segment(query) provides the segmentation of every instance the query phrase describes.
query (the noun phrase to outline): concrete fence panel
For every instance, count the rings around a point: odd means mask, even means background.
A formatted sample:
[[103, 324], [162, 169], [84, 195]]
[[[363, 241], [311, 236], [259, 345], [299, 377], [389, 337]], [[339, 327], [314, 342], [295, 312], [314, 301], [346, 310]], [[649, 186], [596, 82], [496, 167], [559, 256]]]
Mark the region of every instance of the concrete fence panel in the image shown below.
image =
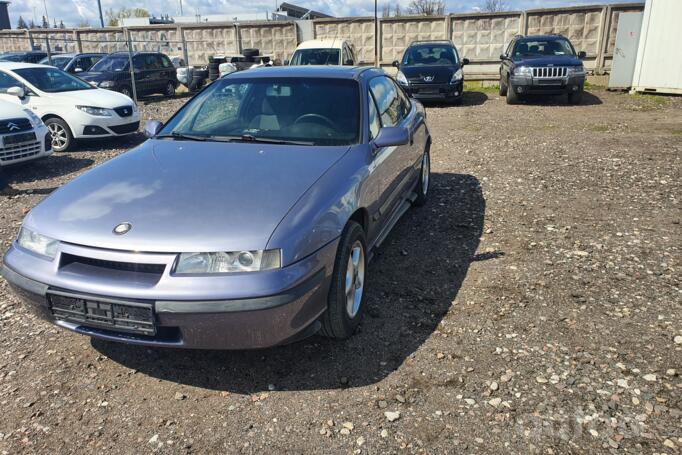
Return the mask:
[[520, 33], [521, 23], [521, 13], [510, 12], [502, 14], [462, 15], [452, 16], [452, 31], [451, 38], [457, 47], [461, 56], [468, 58], [474, 62], [482, 62], [499, 61], [499, 56], [503, 51], [505, 47], [514, 36]]
[[25, 31], [12, 31], [6, 30], [1, 32], [0, 39], [0, 52], [6, 52], [24, 50], [22, 51], [31, 50], [31, 42], [28, 33]]
[[267, 23], [252, 25], [244, 25], [239, 27], [242, 49], [249, 48], [256, 48], [260, 50], [261, 54], [268, 55], [273, 55], [275, 59], [284, 60], [290, 58], [298, 44], [296, 25], [292, 22], [269, 22]]
[[188, 54], [188, 64], [193, 65], [205, 65], [208, 61], [208, 56], [219, 54], [234, 54], [238, 52], [236, 37], [236, 28], [232, 25], [225, 24], [220, 26], [212, 26], [200, 25], [182, 28], [187, 46]]
[[421, 18], [409, 17], [399, 17], [401, 18], [382, 19], [381, 24], [381, 63], [390, 63], [401, 58], [406, 47], [413, 41], [426, 40], [441, 40], [446, 39], [446, 26], [444, 17], [425, 17]]
[[122, 29], [87, 29], [77, 31], [77, 36], [81, 42], [82, 52], [101, 52], [108, 53], [127, 50], [126, 37]]
[[133, 45], [133, 50], [138, 51], [147, 51], [162, 52], [170, 56], [182, 55], [182, 39], [176, 26], [163, 26], [165, 27], [154, 28], [148, 27], [128, 28]]
[[315, 39], [323, 39], [346, 38], [351, 40], [355, 47], [357, 55], [360, 61], [364, 63], [373, 63], [375, 54], [374, 22], [373, 18], [367, 17], [363, 18], [329, 19], [319, 19], [314, 21]]
[[49, 40], [50, 51], [55, 53], [74, 52], [78, 51], [76, 42], [72, 31], [68, 30], [32, 30], [30, 33], [33, 41], [34, 47], [43, 51], [47, 51], [47, 43]]

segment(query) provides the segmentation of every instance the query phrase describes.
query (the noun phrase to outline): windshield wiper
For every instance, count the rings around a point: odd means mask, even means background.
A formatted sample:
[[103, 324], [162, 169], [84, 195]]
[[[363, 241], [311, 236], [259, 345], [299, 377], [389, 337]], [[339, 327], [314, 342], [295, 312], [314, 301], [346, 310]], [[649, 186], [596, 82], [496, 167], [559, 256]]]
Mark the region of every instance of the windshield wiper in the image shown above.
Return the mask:
[[231, 141], [238, 142], [250, 142], [259, 143], [280, 144], [295, 145], [310, 146], [314, 144], [313, 142], [298, 141], [278, 139], [270, 138], [258, 137], [248, 134], [244, 134], [239, 137], [230, 138]]
[[175, 132], [168, 134], [154, 136], [158, 139], [168, 138], [181, 140], [202, 141], [206, 141], [208, 138], [204, 136], [191, 135]]

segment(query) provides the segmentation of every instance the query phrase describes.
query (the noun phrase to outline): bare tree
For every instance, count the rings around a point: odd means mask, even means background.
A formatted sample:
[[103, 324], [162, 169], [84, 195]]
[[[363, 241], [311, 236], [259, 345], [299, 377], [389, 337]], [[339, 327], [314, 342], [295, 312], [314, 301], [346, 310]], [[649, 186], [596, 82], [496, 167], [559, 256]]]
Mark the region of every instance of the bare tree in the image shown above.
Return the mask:
[[399, 3], [397, 3], [394, 10], [394, 16], [398, 17], [402, 15], [402, 13], [401, 8]]
[[414, 15], [429, 16], [439, 16], [445, 14], [445, 2], [442, 0], [412, 0], [408, 9], [409, 13]]
[[386, 18], [391, 16], [391, 7], [389, 3], [387, 3], [382, 6], [382, 17]]
[[498, 12], [507, 11], [509, 8], [504, 0], [484, 0], [484, 1], [481, 7], [482, 11], [494, 13], [494, 12]]

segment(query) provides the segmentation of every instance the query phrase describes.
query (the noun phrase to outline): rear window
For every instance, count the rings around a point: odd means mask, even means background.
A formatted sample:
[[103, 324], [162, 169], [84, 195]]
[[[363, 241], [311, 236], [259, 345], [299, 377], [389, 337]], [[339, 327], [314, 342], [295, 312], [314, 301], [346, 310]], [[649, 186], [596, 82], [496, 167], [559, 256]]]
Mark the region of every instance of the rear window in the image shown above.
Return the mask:
[[127, 55], [117, 55], [115, 56], [108, 56], [103, 58], [92, 67], [90, 71], [96, 72], [123, 71], [128, 69], [128, 63], [129, 63]]
[[291, 65], [339, 65], [340, 61], [340, 49], [323, 48], [325, 49], [298, 49], [294, 54], [291, 61]]

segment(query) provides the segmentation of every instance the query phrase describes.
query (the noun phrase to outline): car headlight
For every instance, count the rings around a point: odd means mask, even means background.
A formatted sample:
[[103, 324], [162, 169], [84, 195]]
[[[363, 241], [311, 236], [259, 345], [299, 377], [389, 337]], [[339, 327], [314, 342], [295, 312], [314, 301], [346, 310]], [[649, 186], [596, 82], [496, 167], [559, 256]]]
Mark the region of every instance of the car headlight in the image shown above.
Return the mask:
[[110, 88], [115, 86], [115, 82], [113, 81], [103, 81], [98, 84], [98, 87], [105, 88]]
[[583, 65], [577, 65], [579, 66], [568, 67], [568, 71], [567, 71], [569, 75], [575, 75], [579, 76], [581, 75], [585, 75], [585, 69]]
[[275, 269], [281, 267], [281, 250], [277, 249], [271, 250], [262, 250], [208, 253], [183, 253], [179, 255], [175, 269], [175, 274], [195, 274], [218, 273], [253, 272]]
[[76, 108], [90, 115], [95, 116], [109, 117], [113, 115], [110, 109], [96, 107], [90, 106], [76, 106]]
[[17, 244], [23, 248], [50, 259], [54, 259], [55, 258], [59, 241], [37, 233], [30, 230], [22, 226], [17, 239]]
[[42, 125], [42, 120], [34, 113], [29, 109], [23, 109], [23, 110], [29, 118], [29, 119], [31, 123], [34, 128], [39, 126]]
[[405, 75], [400, 71], [399, 70], [396, 76], [396, 79], [400, 84], [405, 86], [409, 85], [409, 83]]
[[463, 78], [463, 72], [461, 68], [454, 73], [451, 79], [450, 83], [456, 83], [462, 80]]
[[522, 66], [515, 68], [513, 72], [514, 75], [527, 76], [532, 76], [532, 71], [530, 67]]

